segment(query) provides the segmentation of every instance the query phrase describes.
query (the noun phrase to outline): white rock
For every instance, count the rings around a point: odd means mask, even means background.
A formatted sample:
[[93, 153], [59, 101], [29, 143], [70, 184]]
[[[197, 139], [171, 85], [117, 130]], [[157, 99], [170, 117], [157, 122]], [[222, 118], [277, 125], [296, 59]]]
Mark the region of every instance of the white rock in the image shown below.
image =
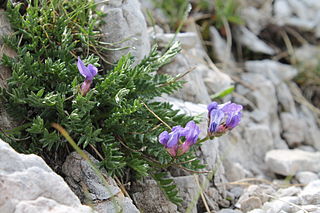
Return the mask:
[[270, 199], [267, 195], [272, 194], [274, 193], [274, 189], [270, 186], [261, 184], [262, 185], [251, 185], [245, 190], [243, 194], [235, 205], [235, 207], [239, 208], [245, 212], [247, 212], [251, 210], [261, 208], [263, 203], [264, 203]]
[[276, 87], [276, 91], [279, 103], [281, 106], [281, 111], [288, 112], [292, 113], [293, 115], [297, 115], [297, 112], [294, 99], [290, 90], [286, 83], [282, 82]]
[[253, 33], [246, 28], [242, 26], [241, 26], [237, 28], [236, 34], [236, 38], [240, 44], [241, 44], [245, 46], [251, 50], [255, 52], [263, 53], [268, 55], [272, 55], [276, 53], [276, 51], [265, 43], [265, 42], [261, 40]]
[[311, 204], [318, 205], [320, 204], [320, 180], [316, 180], [308, 184], [299, 195], [300, 198], [303, 205], [307, 205]]
[[[0, 140], [0, 189], [1, 193], [0, 200], [0, 212], [12, 213], [19, 209], [19, 212], [28, 212], [29, 207], [32, 209], [39, 209], [33, 212], [48, 212], [45, 210], [51, 207], [61, 210], [60, 212], [92, 212], [92, 209], [86, 206], [82, 206], [79, 200], [68, 187], [68, 186], [61, 177], [54, 173], [45, 163], [42, 158], [35, 155], [27, 155], [19, 154], [12, 149], [8, 144]], [[48, 206], [40, 206], [44, 203], [48, 203]]]
[[282, 81], [290, 80], [298, 73], [297, 69], [289, 65], [283, 64], [272, 60], [266, 59], [265, 60], [261, 60], [249, 61], [245, 62], [245, 68], [248, 72], [252, 72], [259, 73], [263, 75], [264, 75], [276, 85], [277, 85]]
[[[107, 14], [103, 19], [105, 23], [101, 28], [102, 32], [106, 34], [103, 40], [109, 43], [119, 43], [114, 47], [121, 48], [128, 48], [123, 50], [109, 51], [107, 53], [107, 60], [112, 63], [117, 62], [121, 57], [129, 52], [135, 57], [135, 63], [137, 64], [145, 55], [149, 54], [150, 50], [150, 45], [149, 38], [147, 32], [147, 27], [145, 19], [143, 14], [140, 8], [140, 4], [138, 0], [123, 1], [113, 0], [106, 1], [100, 0], [95, 0], [97, 4], [98, 9]], [[130, 39], [123, 42], [120, 42], [127, 39]]]
[[290, 204], [290, 203], [297, 204], [295, 205], [299, 204], [300, 200], [298, 197], [292, 196], [285, 196], [287, 197], [282, 197], [269, 202], [265, 203], [262, 208], [263, 209], [268, 213], [273, 213], [278, 212], [280, 213], [282, 210], [284, 213], [287, 212], [295, 212], [299, 210], [298, 208]]
[[14, 213], [46, 213], [50, 212], [59, 213], [87, 213], [92, 212], [89, 207], [85, 208], [70, 207], [70, 206], [63, 205], [51, 199], [50, 199], [43, 197], [38, 197], [37, 199], [33, 200], [27, 200], [19, 202], [19, 203], [16, 207]]
[[294, 115], [294, 114], [286, 112], [282, 112], [280, 115], [283, 131], [283, 136], [287, 142], [290, 147], [296, 147], [300, 145], [304, 140], [304, 132], [302, 131], [305, 127], [306, 126], [305, 122], [301, 122], [304, 120], [299, 119], [299, 117]]
[[292, 186], [287, 188], [283, 188], [279, 189], [275, 194], [274, 192], [274, 196], [278, 197], [293, 196], [294, 196], [301, 192], [301, 189], [300, 188], [295, 186]]
[[298, 183], [305, 184], [309, 184], [309, 183], [318, 179], [319, 179], [318, 175], [312, 172], [304, 171], [306, 172], [298, 172], [295, 177], [296, 177], [296, 179], [300, 182]]
[[282, 19], [280, 18], [286, 18], [291, 16], [292, 15], [292, 11], [289, 5], [287, 0], [276, 0], [274, 3], [274, 12], [276, 17], [280, 20]]
[[248, 212], [249, 213], [265, 213], [265, 211], [261, 209], [254, 209]]
[[215, 27], [211, 26], [209, 29], [211, 39], [213, 46], [213, 48], [215, 55], [219, 61], [225, 64], [230, 64], [235, 65], [235, 61], [231, 52], [228, 51], [228, 49], [226, 41], [221, 37], [219, 33]]
[[249, 177], [253, 177], [253, 174], [242, 166], [241, 164], [236, 162], [234, 164], [233, 162], [231, 163], [227, 161], [226, 161], [224, 165], [226, 172], [226, 177], [230, 182], [235, 181], [243, 179]]
[[260, 7], [259, 8], [251, 6], [250, 6], [246, 4], [242, 7], [239, 8], [239, 14], [243, 20], [244, 20], [250, 31], [257, 35], [261, 32], [261, 30], [265, 28], [270, 22], [272, 17], [272, 8], [271, 4], [265, 3]]
[[243, 212], [239, 210], [227, 209], [222, 209], [216, 213], [241, 213]]
[[197, 39], [197, 34], [193, 32], [187, 32], [183, 33], [179, 33], [177, 34], [169, 33], [157, 33], [154, 38], [157, 42], [157, 44], [161, 47], [166, 47], [174, 38], [177, 42], [178, 40], [181, 44], [182, 49], [188, 50], [196, 47]]
[[277, 174], [286, 175], [284, 176], [293, 175], [300, 171], [307, 171], [320, 172], [320, 164], [318, 163], [320, 160], [320, 152], [312, 153], [314, 152], [308, 152], [296, 149], [291, 150], [272, 150], [267, 153], [265, 159], [267, 165], [271, 171]]

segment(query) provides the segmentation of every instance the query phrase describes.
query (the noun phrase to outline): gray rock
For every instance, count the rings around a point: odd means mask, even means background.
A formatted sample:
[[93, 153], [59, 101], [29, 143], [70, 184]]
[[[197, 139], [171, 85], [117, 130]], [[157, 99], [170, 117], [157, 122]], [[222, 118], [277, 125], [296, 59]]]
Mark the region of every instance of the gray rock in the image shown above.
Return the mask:
[[307, 171], [320, 172], [320, 164], [318, 164], [320, 157], [320, 152], [312, 153], [314, 152], [308, 152], [296, 149], [291, 150], [272, 150], [267, 153], [265, 159], [266, 163], [271, 171], [275, 173], [287, 176], [290, 175], [294, 175], [300, 171]]
[[186, 82], [183, 87], [178, 91], [174, 93], [174, 97], [181, 99], [185, 101], [189, 101], [195, 103], [200, 103], [207, 104], [211, 102], [210, 97], [203, 79], [204, 71], [201, 67], [197, 67], [197, 64], [194, 60], [193, 62], [188, 55], [182, 53], [176, 56], [172, 63], [165, 66], [161, 69], [160, 73], [165, 73], [170, 75], [175, 76], [179, 74], [181, 75], [189, 70], [194, 67], [196, 67], [192, 72], [182, 78], [182, 80], [185, 80]]
[[217, 212], [218, 213], [241, 213], [243, 212], [239, 210], [229, 209], [223, 209]]
[[309, 152], [316, 152], [316, 150], [313, 146], [307, 145], [301, 145], [296, 148], [298, 149]]
[[259, 197], [253, 196], [249, 197], [249, 198], [239, 201], [238, 202], [236, 206], [236, 207], [241, 209], [242, 211], [247, 212], [254, 209], [259, 208], [263, 207], [262, 206], [262, 202]]
[[265, 213], [265, 211], [261, 209], [254, 209], [248, 212], [249, 213]]
[[299, 183], [304, 184], [309, 184], [309, 183], [318, 179], [319, 179], [318, 175], [312, 172], [306, 171], [304, 172], [298, 172], [295, 177], [298, 181]]
[[267, 78], [273, 82], [273, 84], [277, 85], [283, 81], [290, 80], [298, 73], [297, 69], [292, 66], [284, 64], [271, 60], [265, 59], [267, 60], [263, 60], [249, 61], [245, 62], [245, 68], [248, 72], [259, 73], [266, 76]]
[[41, 158], [35, 155], [27, 155], [19, 154], [12, 149], [8, 144], [0, 140], [0, 189], [1, 193], [0, 200], [0, 212], [13, 213], [32, 212], [31, 210], [35, 210], [34, 212], [47, 212], [47, 209], [55, 209], [62, 213], [73, 212], [92, 212], [92, 209], [86, 206], [81, 205], [79, 200], [68, 187], [64, 180], [50, 169]]
[[119, 196], [121, 197], [116, 197], [113, 199], [107, 201], [99, 202], [94, 205], [94, 209], [99, 213], [119, 213], [117, 212], [126, 213], [138, 213], [140, 212], [133, 204], [131, 199], [127, 197], [123, 197]]
[[209, 29], [211, 40], [214, 48], [213, 48], [215, 55], [216, 58], [221, 62], [225, 64], [230, 64], [234, 66], [235, 66], [235, 61], [231, 52], [228, 51], [228, 49], [226, 41], [221, 37], [219, 33], [215, 27], [211, 26]]
[[280, 188], [275, 194], [274, 192], [274, 196], [279, 197], [294, 196], [301, 192], [301, 189], [300, 188], [295, 186], [290, 186], [292, 187], [284, 188]]
[[235, 181], [243, 179], [249, 177], [253, 177], [253, 174], [242, 166], [240, 163], [234, 162], [235, 163], [231, 162], [225, 161], [224, 168], [225, 166], [226, 174], [226, 178], [230, 181]]
[[145, 180], [142, 182], [138, 182], [134, 184], [133, 188], [132, 197], [135, 202], [136, 203], [138, 208], [143, 212], [167, 213], [176, 213], [177, 211], [177, 206], [169, 201], [167, 199], [157, 184], [154, 180]]
[[[182, 200], [182, 205], [178, 207], [178, 209], [181, 213], [182, 212], [187, 209], [190, 204], [194, 198], [198, 195], [199, 190], [200, 190], [196, 180], [195, 181], [195, 176], [191, 175], [192, 176], [188, 176], [174, 177], [174, 181], [177, 185], [178, 188], [180, 192], [180, 196], [182, 197], [183, 201]], [[197, 213], [197, 208], [195, 205], [191, 211], [191, 213]]]
[[[77, 152], [72, 152], [67, 158], [63, 165], [62, 170], [66, 177], [65, 178], [66, 181], [81, 200], [83, 202], [87, 204], [91, 204], [97, 212], [101, 213], [105, 213], [118, 212], [121, 210], [124, 212], [139, 212], [130, 199], [124, 197], [120, 189], [112, 178], [104, 174], [105, 181], [110, 185], [106, 186], [96, 173], [94, 171], [88, 162], [81, 157]], [[92, 162], [97, 163], [96, 159], [88, 153], [85, 153], [88, 155]], [[100, 171], [104, 173], [106, 171]]]
[[276, 51], [265, 43], [265, 42], [261, 40], [253, 33], [243, 26], [240, 26], [236, 28], [235, 37], [236, 35], [235, 39], [241, 44], [245, 46], [249, 49], [255, 52], [263, 53], [268, 55], [272, 55], [276, 53]]
[[270, 186], [268, 185], [264, 185], [260, 184], [262, 185], [250, 185], [239, 199], [235, 206], [239, 208], [245, 212], [247, 212], [251, 210], [261, 208], [264, 202], [268, 201], [269, 199], [268, 194], [272, 194], [275, 190]]
[[[266, 152], [273, 148], [273, 141], [271, 132], [268, 126], [259, 124], [257, 125], [251, 125], [246, 127], [240, 126], [235, 129], [228, 135], [221, 137], [222, 143], [219, 144], [220, 153], [224, 156], [224, 165], [229, 165], [237, 162], [243, 166], [247, 170], [254, 173], [259, 174], [263, 171], [267, 169], [266, 165], [263, 162], [263, 158], [260, 157], [266, 155]], [[244, 125], [244, 121], [243, 123], [240, 125]]]
[[252, 6], [246, 2], [243, 6], [238, 8], [240, 17], [246, 22], [246, 25], [250, 31], [257, 35], [261, 32], [261, 30], [265, 28], [270, 22], [272, 18], [272, 7], [270, 3], [265, 2], [264, 1], [262, 5], [257, 7], [253, 6]]
[[91, 213], [94, 212], [89, 210], [89, 207], [85, 209], [83, 208], [76, 208], [65, 205], [59, 203], [54, 200], [43, 197], [38, 197], [37, 199], [33, 200], [26, 200], [19, 202], [19, 203], [16, 207], [14, 213], [46, 213], [50, 212], [59, 213]]
[[284, 213], [287, 212], [296, 212], [300, 209], [290, 204], [290, 203], [297, 204], [295, 205], [299, 204], [300, 200], [298, 197], [292, 196], [285, 196], [287, 197], [282, 197], [269, 202], [265, 203], [262, 208], [264, 210], [268, 213], [278, 212], [280, 213], [282, 210]]
[[180, 42], [181, 46], [182, 49], [187, 50], [191, 49], [196, 47], [197, 43], [197, 34], [193, 32], [177, 33], [179, 34], [167, 33], [159, 32], [154, 35], [154, 39], [156, 40], [158, 45], [161, 47], [165, 47], [174, 39]]
[[[280, 114], [280, 116], [282, 124], [283, 132], [283, 136], [287, 142], [290, 148], [291, 147], [296, 147], [300, 145], [301, 145], [304, 140], [304, 132], [302, 131], [296, 131], [299, 130], [303, 130], [306, 125], [305, 122], [304, 122], [296, 116], [294, 114], [286, 112], [284, 112]], [[296, 121], [299, 120], [299, 122]]]
[[296, 109], [294, 100], [290, 90], [286, 83], [282, 82], [276, 87], [276, 91], [279, 103], [281, 107], [281, 111], [288, 112], [292, 113], [293, 115], [297, 115], [297, 111]]
[[320, 180], [316, 180], [311, 182], [302, 190], [302, 191], [299, 195], [300, 199], [301, 197], [301, 202], [303, 205], [307, 205], [311, 204], [318, 205], [320, 204]]
[[150, 45], [149, 38], [147, 32], [147, 27], [145, 19], [141, 10], [139, 1], [137, 0], [124, 1], [112, 0], [107, 1], [99, 0], [94, 0], [97, 4], [98, 9], [107, 14], [103, 19], [105, 23], [102, 27], [102, 32], [106, 34], [103, 40], [109, 43], [117, 43], [112, 46], [118, 48], [127, 48], [122, 50], [110, 51], [107, 52], [107, 60], [112, 63], [117, 62], [121, 57], [129, 52], [135, 57], [135, 64], [139, 63], [143, 57], [149, 53], [150, 49]]

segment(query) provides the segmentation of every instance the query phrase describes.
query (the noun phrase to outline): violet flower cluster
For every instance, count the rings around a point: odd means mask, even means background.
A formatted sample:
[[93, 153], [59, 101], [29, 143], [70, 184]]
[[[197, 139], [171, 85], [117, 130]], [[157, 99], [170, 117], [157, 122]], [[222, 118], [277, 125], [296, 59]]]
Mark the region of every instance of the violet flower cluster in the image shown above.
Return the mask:
[[[217, 137], [221, 136], [234, 128], [238, 125], [241, 119], [242, 113], [242, 106], [234, 103], [228, 102], [224, 104], [217, 104], [216, 102], [212, 102], [212, 103], [208, 105], [208, 120], [209, 118], [208, 126], [207, 135], [204, 139], [200, 140], [200, 142]], [[173, 157], [179, 156], [185, 153], [189, 150], [191, 146], [197, 143], [200, 132], [200, 128], [196, 125], [194, 121], [189, 121], [185, 127], [177, 126], [173, 127], [171, 132], [169, 134], [166, 130], [159, 135], [159, 142], [165, 147], [169, 154]], [[183, 137], [186, 141], [181, 141]]]
[[77, 66], [80, 73], [85, 79], [81, 86], [80, 93], [84, 96], [89, 92], [91, 84], [95, 75], [97, 75], [98, 71], [98, 70], [94, 65], [90, 64], [86, 67], [80, 58], [79, 56], [78, 59]]
[[[169, 133], [166, 131], [162, 132], [159, 136], [159, 142], [167, 149], [168, 153], [172, 156], [179, 156], [183, 154], [188, 151], [191, 146], [197, 142], [198, 137], [200, 133], [200, 128], [196, 125], [194, 121], [191, 121], [186, 124], [185, 128], [178, 126], [173, 127], [171, 132]], [[182, 141], [182, 137], [184, 137], [186, 141], [182, 142]]]
[[243, 107], [234, 103], [228, 102], [227, 103], [218, 105], [216, 102], [212, 102], [212, 103], [208, 105], [208, 115], [209, 121], [208, 132], [208, 136], [213, 137], [218, 137], [224, 134], [228, 131], [231, 130], [238, 125], [240, 121], [242, 116], [242, 112], [241, 112]]

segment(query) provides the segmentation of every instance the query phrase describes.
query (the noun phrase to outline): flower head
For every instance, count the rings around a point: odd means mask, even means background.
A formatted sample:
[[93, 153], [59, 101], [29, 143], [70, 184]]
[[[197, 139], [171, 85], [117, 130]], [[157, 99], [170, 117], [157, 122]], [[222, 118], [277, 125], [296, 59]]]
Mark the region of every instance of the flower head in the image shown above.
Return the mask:
[[98, 70], [94, 65], [90, 64], [86, 67], [80, 58], [79, 56], [78, 59], [77, 66], [79, 71], [81, 75], [85, 77], [85, 81], [82, 83], [81, 90], [80, 90], [82, 95], [85, 96], [90, 89], [91, 84], [93, 79], [95, 75], [97, 75]]
[[212, 103], [208, 105], [208, 115], [209, 119], [208, 134], [210, 136], [220, 136], [232, 129], [238, 125], [241, 119], [242, 113], [241, 111], [243, 107], [234, 103], [228, 102], [227, 103], [218, 105], [216, 102], [212, 102]]
[[[200, 133], [200, 129], [199, 128], [195, 123], [194, 121], [191, 121], [186, 124], [185, 128], [178, 126], [173, 127], [171, 132], [169, 133], [166, 131], [162, 132], [159, 136], [159, 141], [167, 150], [171, 156], [179, 156], [183, 154], [189, 150], [191, 146], [197, 142], [198, 137]], [[183, 136], [185, 139], [184, 143], [181, 140]]]

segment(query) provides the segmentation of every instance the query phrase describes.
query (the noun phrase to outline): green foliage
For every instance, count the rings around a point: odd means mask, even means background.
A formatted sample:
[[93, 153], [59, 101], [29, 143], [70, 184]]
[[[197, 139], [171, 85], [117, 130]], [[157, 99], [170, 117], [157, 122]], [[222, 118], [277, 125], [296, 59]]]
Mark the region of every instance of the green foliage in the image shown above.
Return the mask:
[[156, 8], [160, 8], [164, 14], [168, 19], [169, 20], [170, 28], [174, 30], [178, 29], [181, 24], [185, 19], [186, 18], [186, 14], [187, 12], [188, 14], [190, 5], [188, 0], [153, 0], [154, 5]]
[[216, 20], [215, 21], [218, 28], [222, 27], [224, 24], [224, 20], [236, 24], [242, 24], [244, 23], [242, 19], [237, 14], [237, 2], [234, 0], [216, 0], [215, 3], [215, 16]]
[[218, 92], [210, 97], [212, 98], [210, 99], [220, 99], [230, 94], [234, 91], [234, 86], [229, 86], [229, 87], [223, 90]]
[[[20, 152], [42, 154], [46, 152], [53, 152], [65, 149], [69, 145], [66, 141], [50, 124], [57, 123], [63, 126], [80, 147], [89, 151], [96, 150], [104, 159], [98, 164], [104, 168], [112, 175], [123, 175], [125, 170], [130, 169], [139, 177], [155, 174], [170, 166], [181, 165], [192, 170], [204, 167], [195, 160], [194, 152], [190, 151], [177, 159], [172, 158], [158, 141], [158, 135], [168, 128], [149, 111], [151, 110], [170, 126], [183, 125], [194, 118], [180, 113], [168, 103], [154, 102], [154, 98], [164, 93], [170, 94], [183, 84], [171, 76], [154, 74], [160, 67], [168, 63], [180, 50], [180, 43], [173, 43], [167, 51], [162, 54], [154, 47], [148, 56], [135, 66], [133, 57], [129, 55], [123, 56], [112, 70], [105, 70], [94, 53], [103, 53], [106, 49], [99, 40], [100, 33], [96, 28], [101, 22], [102, 15], [95, 10], [95, 3], [85, 0], [53, 1], [39, 0], [28, 6], [25, 14], [19, 14], [19, 6], [14, 7], [8, 4], [7, 13], [12, 25], [16, 32], [13, 36], [6, 38], [6, 44], [14, 48], [19, 56], [12, 58], [4, 56], [1, 63], [12, 69], [12, 76], [8, 81], [8, 89], [0, 91], [0, 95], [4, 98], [9, 112], [22, 124], [18, 131], [13, 131], [11, 137], [26, 139], [22, 141], [11, 140], [12, 146]], [[84, 79], [77, 70], [76, 61], [76, 55], [81, 55], [85, 64], [93, 64], [100, 68], [98, 75], [94, 78], [92, 88], [85, 97], [79, 93], [79, 88]], [[179, 199], [173, 182], [164, 181], [162, 177], [154, 176], [171, 201], [177, 203]]]
[[160, 187], [164, 192], [166, 196], [169, 200], [177, 205], [179, 205], [182, 201], [182, 200], [178, 195], [177, 197], [178, 193], [177, 187], [174, 183], [173, 179], [165, 177], [168, 175], [166, 173], [162, 172], [156, 174], [154, 174], [153, 177], [157, 182]]

